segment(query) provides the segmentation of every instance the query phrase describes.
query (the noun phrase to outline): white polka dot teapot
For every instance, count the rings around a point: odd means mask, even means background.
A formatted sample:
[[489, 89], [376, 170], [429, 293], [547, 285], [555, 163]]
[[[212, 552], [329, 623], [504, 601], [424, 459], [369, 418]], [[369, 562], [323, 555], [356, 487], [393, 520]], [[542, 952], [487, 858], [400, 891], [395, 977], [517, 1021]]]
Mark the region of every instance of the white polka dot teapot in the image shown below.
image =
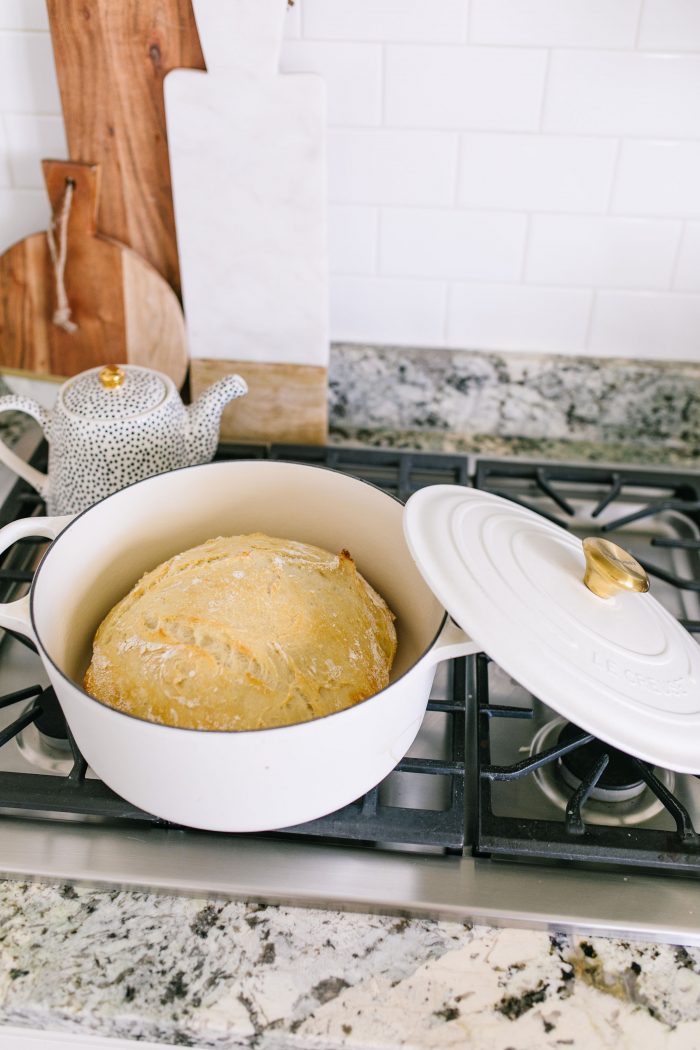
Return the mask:
[[50, 447], [47, 476], [27, 464], [0, 440], [0, 460], [40, 492], [45, 499], [49, 515], [76, 514], [106, 496], [138, 480], [173, 469], [211, 461], [217, 447], [221, 414], [228, 403], [248, 392], [246, 383], [239, 375], [228, 375], [211, 386], [191, 405], [185, 407], [172, 380], [160, 372], [132, 365], [96, 367], [73, 377], [60, 388], [54, 409], [50, 412], [28, 397], [11, 395], [0, 397], [0, 412], [19, 410], [32, 416], [41, 425]]

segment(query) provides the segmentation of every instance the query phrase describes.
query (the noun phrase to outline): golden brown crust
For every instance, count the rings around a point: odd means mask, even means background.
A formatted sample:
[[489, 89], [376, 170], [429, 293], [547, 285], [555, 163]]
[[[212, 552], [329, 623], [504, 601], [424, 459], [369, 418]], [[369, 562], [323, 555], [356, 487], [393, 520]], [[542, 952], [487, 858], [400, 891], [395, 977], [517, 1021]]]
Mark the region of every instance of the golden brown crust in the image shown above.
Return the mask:
[[145, 575], [105, 618], [95, 636], [92, 661], [84, 677], [86, 691], [117, 709], [151, 721], [187, 728], [227, 730], [257, 729], [303, 722], [350, 706], [386, 687], [396, 648], [394, 617], [384, 601], [359, 574], [347, 550], [336, 556], [312, 545], [256, 534], [217, 538], [175, 556]]

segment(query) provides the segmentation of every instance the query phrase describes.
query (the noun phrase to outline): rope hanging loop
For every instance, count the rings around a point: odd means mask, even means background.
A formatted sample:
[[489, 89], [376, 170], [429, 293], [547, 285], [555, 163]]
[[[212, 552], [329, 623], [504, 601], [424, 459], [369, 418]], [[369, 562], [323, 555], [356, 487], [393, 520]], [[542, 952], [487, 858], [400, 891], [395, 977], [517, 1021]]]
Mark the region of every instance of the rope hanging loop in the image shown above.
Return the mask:
[[[74, 333], [79, 326], [71, 320], [71, 309], [68, 299], [65, 286], [65, 268], [67, 256], [68, 240], [68, 225], [75, 188], [75, 183], [73, 179], [66, 179], [66, 188], [58, 215], [54, 215], [47, 233], [48, 245], [54, 272], [56, 291], [56, 308], [53, 314], [52, 321], [58, 327], [69, 333]], [[58, 237], [58, 246], [56, 242]]]

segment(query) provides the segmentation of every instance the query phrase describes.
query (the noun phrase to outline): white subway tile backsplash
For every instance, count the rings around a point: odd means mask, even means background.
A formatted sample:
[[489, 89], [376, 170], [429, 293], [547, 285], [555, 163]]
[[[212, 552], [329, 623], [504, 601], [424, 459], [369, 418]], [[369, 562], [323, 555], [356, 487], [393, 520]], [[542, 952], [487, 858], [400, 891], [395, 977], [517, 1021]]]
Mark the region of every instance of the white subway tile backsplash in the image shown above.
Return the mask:
[[638, 46], [643, 49], [685, 51], [700, 50], [700, 6], [696, 0], [645, 0], [641, 22]]
[[459, 200], [462, 205], [473, 207], [549, 211], [600, 212], [606, 210], [614, 175], [617, 147], [616, 140], [523, 134], [493, 134], [477, 133], [463, 135], [460, 163]]
[[629, 289], [634, 288], [661, 289], [670, 287], [681, 231], [681, 222], [584, 216], [558, 216], [538, 215], [533, 217], [529, 243], [525, 280], [537, 283]]
[[50, 36], [46, 33], [30, 32], [0, 32], [0, 104], [5, 112], [32, 113], [60, 113], [61, 109]]
[[532, 50], [397, 45], [386, 48], [385, 98], [385, 120], [388, 125], [439, 128], [514, 130], [535, 130], [539, 124], [546, 68], [546, 51]]
[[375, 130], [338, 130], [329, 131], [328, 147], [329, 189], [331, 201], [341, 203], [436, 205], [449, 205], [454, 201], [458, 150], [458, 135], [441, 132], [379, 129]]
[[[296, 0], [286, 15], [281, 70], [318, 73], [326, 81], [328, 101], [329, 254], [332, 279], [332, 335], [334, 339], [490, 349], [700, 358], [700, 0], [435, 0]], [[42, 157], [67, 155], [44, 0], [0, 0], [0, 248], [47, 226], [49, 213], [40, 167]]]
[[312, 72], [320, 74], [325, 81], [327, 94], [328, 119], [329, 125], [376, 125], [381, 122], [382, 104], [382, 81], [381, 46], [374, 44], [357, 44], [296, 41], [288, 41], [282, 48], [280, 70], [285, 73]]
[[634, 46], [641, 0], [472, 0], [470, 19], [470, 42], [485, 44], [618, 48]]
[[669, 360], [700, 360], [700, 295], [659, 295], [617, 292], [598, 293], [594, 307], [589, 352], [596, 355]]
[[467, 0], [438, 0], [434, 3], [423, 0], [304, 0], [303, 24], [305, 37], [310, 38], [378, 41], [410, 41], [459, 43], [465, 39], [467, 22]]
[[686, 141], [660, 141], [628, 140], [622, 144], [613, 199], [613, 212], [632, 215], [700, 216], [700, 142]]
[[693, 291], [700, 292], [700, 222], [688, 222], [685, 228], [678, 258], [674, 288], [680, 291]]
[[544, 130], [565, 133], [574, 130], [578, 133], [691, 138], [700, 136], [700, 107], [690, 102], [700, 94], [700, 55], [662, 54], [598, 51], [553, 51], [551, 57], [544, 113]]
[[48, 29], [48, 19], [45, 0], [0, 0], [0, 29], [41, 30]]
[[380, 271], [386, 275], [462, 279], [480, 281], [518, 281], [521, 273], [525, 246], [527, 223], [526, 216], [518, 213], [478, 212], [420, 209], [387, 209], [382, 212], [380, 227]]
[[339, 274], [370, 274], [376, 271], [378, 250], [378, 210], [374, 208], [348, 205], [331, 205], [328, 210], [329, 238], [329, 253], [331, 272]]
[[40, 191], [16, 189], [0, 189], [0, 252], [4, 251], [17, 241], [29, 235], [46, 229], [50, 220], [50, 211], [46, 195]]
[[63, 120], [58, 116], [40, 116], [7, 114], [5, 118], [11, 161], [13, 184], [18, 187], [39, 189], [44, 187], [41, 160], [45, 158], [54, 159], [67, 159], [68, 155]]
[[524, 350], [540, 352], [577, 353], [584, 351], [593, 295], [590, 290], [494, 285], [467, 284], [451, 286], [448, 306], [447, 343], [450, 348], [508, 350]]
[[447, 287], [439, 282], [334, 276], [330, 282], [331, 305], [330, 310], [331, 338], [340, 341], [377, 341], [396, 345], [425, 346], [438, 346], [443, 344]]

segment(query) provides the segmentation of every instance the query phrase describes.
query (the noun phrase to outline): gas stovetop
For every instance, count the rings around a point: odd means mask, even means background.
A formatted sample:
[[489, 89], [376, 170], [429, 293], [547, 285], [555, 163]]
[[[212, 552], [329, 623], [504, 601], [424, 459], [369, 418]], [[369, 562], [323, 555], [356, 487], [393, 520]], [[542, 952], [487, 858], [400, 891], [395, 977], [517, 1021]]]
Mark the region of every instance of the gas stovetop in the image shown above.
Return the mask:
[[[36, 653], [19, 639], [6, 636], [0, 647], [0, 871], [6, 875], [285, 902], [602, 932], [700, 944], [700, 911], [696, 906], [700, 865], [700, 780], [641, 763], [591, 738], [530, 695], [483, 654], [440, 666], [423, 727], [408, 755], [381, 785], [345, 809], [310, 823], [268, 835], [216, 835], [168, 825], [118, 798], [91, 773], [68, 732]], [[580, 536], [605, 534], [632, 552], [652, 576], [652, 592], [692, 632], [700, 632], [700, 473], [599, 466], [574, 466], [366, 449], [222, 445], [216, 458], [275, 458], [324, 465], [358, 476], [405, 500], [419, 488], [435, 483], [473, 485], [525, 504]], [[0, 601], [15, 598], [28, 586], [45, 540], [18, 542], [0, 563]], [[0, 523], [43, 512], [41, 501], [23, 482], [16, 483], [0, 510]], [[46, 448], [39, 448], [32, 461], [41, 468]]]

